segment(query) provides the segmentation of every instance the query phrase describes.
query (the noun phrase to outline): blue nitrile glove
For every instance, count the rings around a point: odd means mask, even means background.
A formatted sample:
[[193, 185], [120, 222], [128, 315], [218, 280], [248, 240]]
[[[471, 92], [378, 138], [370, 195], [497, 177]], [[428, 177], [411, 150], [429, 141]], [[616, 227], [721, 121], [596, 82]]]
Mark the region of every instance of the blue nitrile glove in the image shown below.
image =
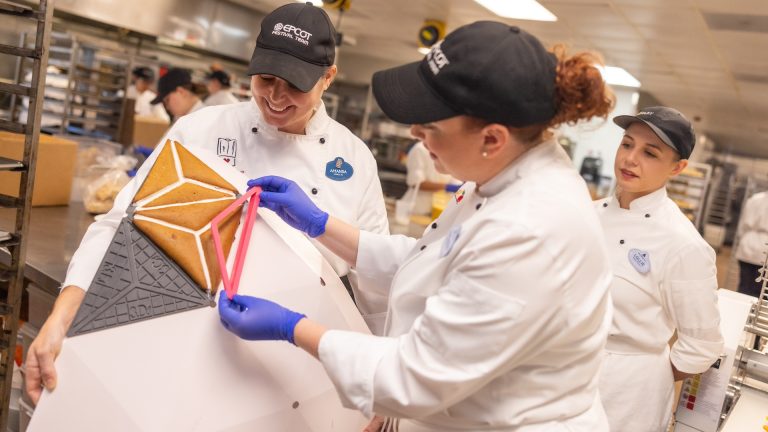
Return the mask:
[[259, 207], [265, 207], [275, 212], [288, 224], [314, 238], [324, 233], [329, 214], [320, 210], [295, 182], [278, 176], [267, 176], [250, 180], [246, 183], [249, 188], [257, 186], [262, 188]]
[[239, 337], [248, 340], [284, 340], [294, 344], [294, 329], [298, 322], [307, 316], [294, 312], [268, 300], [249, 296], [235, 295], [232, 301], [228, 299], [225, 292], [221, 291], [218, 307], [221, 321], [225, 328]]
[[445, 187], [445, 191], [450, 193], [454, 193], [458, 191], [460, 189], [462, 185], [460, 184], [446, 184]]

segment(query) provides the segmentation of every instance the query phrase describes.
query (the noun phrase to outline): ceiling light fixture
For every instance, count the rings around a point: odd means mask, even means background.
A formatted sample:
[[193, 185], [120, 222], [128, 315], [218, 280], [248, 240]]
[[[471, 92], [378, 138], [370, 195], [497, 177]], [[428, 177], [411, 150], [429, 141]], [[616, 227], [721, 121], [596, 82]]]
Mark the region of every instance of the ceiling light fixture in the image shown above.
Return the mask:
[[526, 20], [547, 21], [557, 21], [557, 17], [535, 0], [517, 0], [513, 1], [507, 0], [475, 0], [476, 2], [500, 17]]
[[638, 88], [642, 86], [639, 80], [638, 80], [626, 70], [620, 67], [606, 66], [597, 65], [597, 67], [600, 71], [607, 84], [614, 85]]

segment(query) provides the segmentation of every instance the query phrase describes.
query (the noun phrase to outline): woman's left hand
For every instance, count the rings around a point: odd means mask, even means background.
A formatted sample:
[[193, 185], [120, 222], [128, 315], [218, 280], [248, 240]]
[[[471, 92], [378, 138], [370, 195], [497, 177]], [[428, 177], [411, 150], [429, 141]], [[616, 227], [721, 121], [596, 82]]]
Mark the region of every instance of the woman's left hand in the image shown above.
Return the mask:
[[304, 232], [314, 238], [324, 233], [329, 217], [328, 213], [324, 212], [318, 208], [300, 187], [293, 181], [277, 176], [267, 176], [250, 180], [246, 183], [249, 188], [257, 186], [262, 188], [260, 195], [260, 206], [265, 207], [273, 211], [287, 223], [293, 227]]
[[218, 309], [221, 321], [225, 328], [243, 339], [250, 340], [286, 340], [294, 345], [294, 331], [297, 323], [307, 316], [292, 311], [268, 300], [254, 297], [236, 295], [230, 301], [223, 290], [219, 298]]

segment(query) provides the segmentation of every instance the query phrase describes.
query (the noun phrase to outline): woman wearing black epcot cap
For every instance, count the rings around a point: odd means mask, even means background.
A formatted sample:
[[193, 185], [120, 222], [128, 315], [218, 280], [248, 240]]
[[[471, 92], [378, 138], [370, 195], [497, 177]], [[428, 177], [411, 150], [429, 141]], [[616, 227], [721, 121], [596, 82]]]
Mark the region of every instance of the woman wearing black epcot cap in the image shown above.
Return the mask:
[[[595, 203], [603, 227], [608, 248], [612, 255], [614, 277], [611, 286], [614, 316], [606, 347], [607, 353], [600, 380], [600, 393], [613, 431], [665, 431], [673, 410], [674, 381], [707, 370], [722, 353], [723, 341], [719, 328], [719, 312], [717, 307], [715, 253], [666, 193], [666, 181], [684, 170], [695, 143], [695, 135], [689, 122], [681, 113], [671, 108], [657, 106], [643, 109], [635, 116], [624, 115], [615, 117], [614, 123], [626, 130], [615, 158], [614, 170], [617, 182], [615, 195]], [[668, 342], [676, 331], [677, 339], [670, 349]]]
[[[331, 210], [345, 220], [363, 229], [379, 233], [388, 233], [388, 222], [375, 160], [366, 145], [346, 128], [328, 116], [320, 97], [336, 76], [335, 55], [335, 30], [328, 16], [322, 9], [308, 4], [292, 3], [276, 9], [263, 19], [250, 67], [253, 101], [203, 108], [179, 118], [163, 140], [172, 139], [185, 145], [213, 152], [232, 166], [251, 177], [278, 174], [294, 178], [303, 190], [319, 205]], [[57, 385], [54, 361], [60, 350], [65, 335], [124, 212], [156, 157], [156, 152], [117, 197], [114, 207], [105, 218], [91, 225], [70, 263], [64, 284], [53, 311], [30, 348], [27, 363], [26, 388], [35, 403], [39, 397], [43, 386], [51, 390]], [[373, 331], [382, 326], [385, 310], [372, 309], [380, 298], [375, 294], [356, 296], [356, 304]], [[372, 287], [377, 281], [357, 278], [344, 261], [317, 245], [340, 276], [349, 275], [353, 291], [362, 286]], [[172, 78], [160, 93], [158, 102], [179, 92], [176, 83], [190, 81], [188, 73], [174, 68]], [[331, 170], [338, 163], [342, 170]]]
[[590, 54], [572, 56], [547, 51], [535, 37], [513, 26], [486, 21], [460, 27], [430, 51], [423, 61], [374, 74], [372, 88], [381, 108], [396, 121], [412, 124], [411, 131], [429, 150], [438, 170], [467, 182], [420, 240], [370, 233], [353, 227], [317, 208], [292, 181], [278, 177], [260, 178], [249, 184], [262, 186], [261, 205], [276, 211], [286, 222], [316, 238], [364, 274], [390, 282], [386, 337], [332, 330], [267, 300], [251, 297], [220, 298], [219, 311], [225, 328], [247, 340], [288, 340], [320, 358], [346, 406], [386, 417], [385, 425], [372, 422], [367, 430], [432, 431], [607, 431], [607, 422], [597, 395], [597, 378], [610, 319], [610, 268], [599, 225], [586, 186], [548, 130], [561, 123], [607, 115], [614, 102]]

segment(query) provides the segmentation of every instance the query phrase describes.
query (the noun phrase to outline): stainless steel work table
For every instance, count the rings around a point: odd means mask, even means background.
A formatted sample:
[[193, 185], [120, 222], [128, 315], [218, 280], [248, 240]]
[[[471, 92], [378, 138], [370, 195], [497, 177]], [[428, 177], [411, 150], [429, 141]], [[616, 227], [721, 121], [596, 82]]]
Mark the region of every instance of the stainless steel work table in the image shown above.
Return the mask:
[[[69, 262], [89, 225], [93, 222], [93, 216], [85, 211], [81, 202], [71, 202], [69, 206], [43, 207], [32, 207], [31, 216], [27, 239], [26, 262], [24, 269], [25, 278], [47, 293], [56, 296], [64, 279]], [[9, 231], [11, 226], [14, 222], [14, 210], [8, 209], [0, 209], [0, 230]], [[0, 263], [8, 264], [10, 257], [3, 249], [0, 253]]]

